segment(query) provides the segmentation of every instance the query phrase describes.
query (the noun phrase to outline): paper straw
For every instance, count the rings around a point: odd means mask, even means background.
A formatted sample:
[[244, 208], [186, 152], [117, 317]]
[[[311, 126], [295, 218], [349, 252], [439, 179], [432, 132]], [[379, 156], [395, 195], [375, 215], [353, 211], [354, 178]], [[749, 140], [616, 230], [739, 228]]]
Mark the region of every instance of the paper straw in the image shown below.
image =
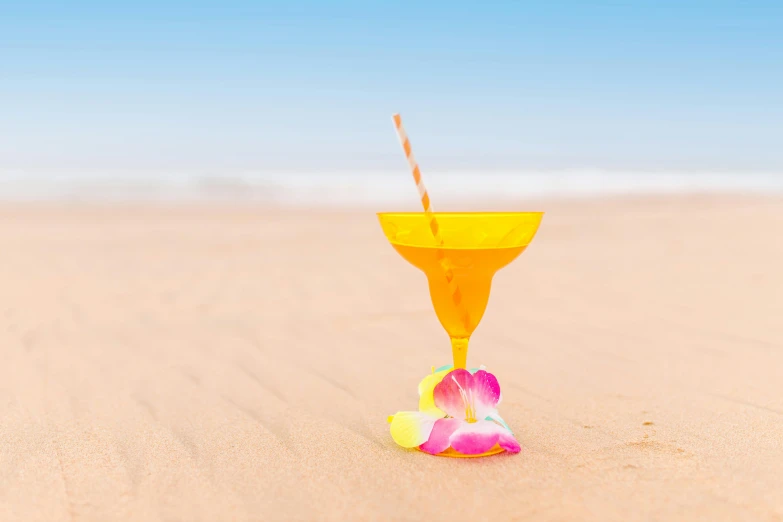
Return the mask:
[[[405, 131], [399, 114], [393, 114], [394, 125], [417, 187], [422, 205], [429, 222], [429, 227], [438, 246], [443, 247], [444, 243], [436, 217], [433, 212], [429, 195], [423, 181], [419, 167], [412, 152], [410, 142]], [[470, 327], [470, 320], [468, 312], [462, 301], [462, 295], [452, 270], [445, 255], [441, 249], [436, 249], [436, 254], [439, 262], [443, 268], [452, 300], [467, 331]]]

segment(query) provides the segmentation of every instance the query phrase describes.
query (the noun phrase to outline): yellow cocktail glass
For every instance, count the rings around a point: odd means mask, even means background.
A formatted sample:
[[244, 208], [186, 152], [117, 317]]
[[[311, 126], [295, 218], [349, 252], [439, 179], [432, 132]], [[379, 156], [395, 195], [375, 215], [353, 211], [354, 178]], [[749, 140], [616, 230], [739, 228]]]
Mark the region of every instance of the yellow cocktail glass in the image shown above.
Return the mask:
[[[379, 221], [388, 240], [397, 252], [410, 263], [424, 272], [428, 279], [431, 298], [438, 319], [450, 337], [455, 368], [466, 368], [468, 342], [483, 316], [487, 305], [493, 276], [497, 271], [511, 262], [524, 251], [535, 236], [544, 212], [439, 212], [428, 214], [421, 212], [378, 213]], [[432, 217], [436, 218], [442, 245], [438, 244], [431, 228], [430, 221]], [[455, 302], [453, 295], [455, 284], [461, 295], [459, 308]], [[446, 269], [452, 270], [453, 278], [451, 286], [446, 277]]]

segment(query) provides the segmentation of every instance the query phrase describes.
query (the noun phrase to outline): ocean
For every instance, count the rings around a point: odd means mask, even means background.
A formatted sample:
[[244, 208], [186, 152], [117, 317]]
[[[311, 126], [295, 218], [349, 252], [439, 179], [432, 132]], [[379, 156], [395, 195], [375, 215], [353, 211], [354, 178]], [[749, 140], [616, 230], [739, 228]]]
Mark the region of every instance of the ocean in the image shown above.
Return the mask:
[[[0, 201], [95, 201], [99, 202], [172, 201], [221, 201], [254, 202], [288, 206], [314, 205], [335, 206], [362, 206], [415, 205], [417, 193], [410, 174], [401, 169], [393, 172], [353, 172], [337, 173], [277, 172], [223, 174], [219, 173], [133, 172], [52, 173], [48, 172], [0, 172]], [[783, 172], [650, 172], [584, 170], [561, 171], [426, 172], [425, 180], [434, 202], [452, 204], [474, 201], [516, 201], [532, 199], [575, 198], [598, 196], [676, 194], [783, 194]]]

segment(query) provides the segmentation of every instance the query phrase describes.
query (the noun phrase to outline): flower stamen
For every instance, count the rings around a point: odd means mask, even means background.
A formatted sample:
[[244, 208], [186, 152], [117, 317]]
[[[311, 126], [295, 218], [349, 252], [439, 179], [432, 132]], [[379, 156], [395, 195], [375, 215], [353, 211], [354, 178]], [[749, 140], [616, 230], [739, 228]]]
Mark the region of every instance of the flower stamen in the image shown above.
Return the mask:
[[453, 374], [451, 377], [456, 384], [459, 390], [465, 410], [465, 419], [467, 423], [477, 423], [475, 403], [472, 389], [467, 391], [463, 388]]

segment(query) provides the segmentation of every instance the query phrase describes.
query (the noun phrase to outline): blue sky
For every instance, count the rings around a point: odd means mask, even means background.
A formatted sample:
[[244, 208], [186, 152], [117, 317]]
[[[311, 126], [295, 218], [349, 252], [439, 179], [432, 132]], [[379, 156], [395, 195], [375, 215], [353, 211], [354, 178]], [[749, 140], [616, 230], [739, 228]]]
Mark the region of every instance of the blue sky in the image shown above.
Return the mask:
[[783, 170], [783, 1], [629, 1], [449, 2], [237, 1], [15, 2], [0, 1], [0, 169], [170, 170], [199, 172], [389, 170], [404, 167], [389, 116], [401, 111], [420, 162], [429, 169], [608, 168], [612, 169]]

